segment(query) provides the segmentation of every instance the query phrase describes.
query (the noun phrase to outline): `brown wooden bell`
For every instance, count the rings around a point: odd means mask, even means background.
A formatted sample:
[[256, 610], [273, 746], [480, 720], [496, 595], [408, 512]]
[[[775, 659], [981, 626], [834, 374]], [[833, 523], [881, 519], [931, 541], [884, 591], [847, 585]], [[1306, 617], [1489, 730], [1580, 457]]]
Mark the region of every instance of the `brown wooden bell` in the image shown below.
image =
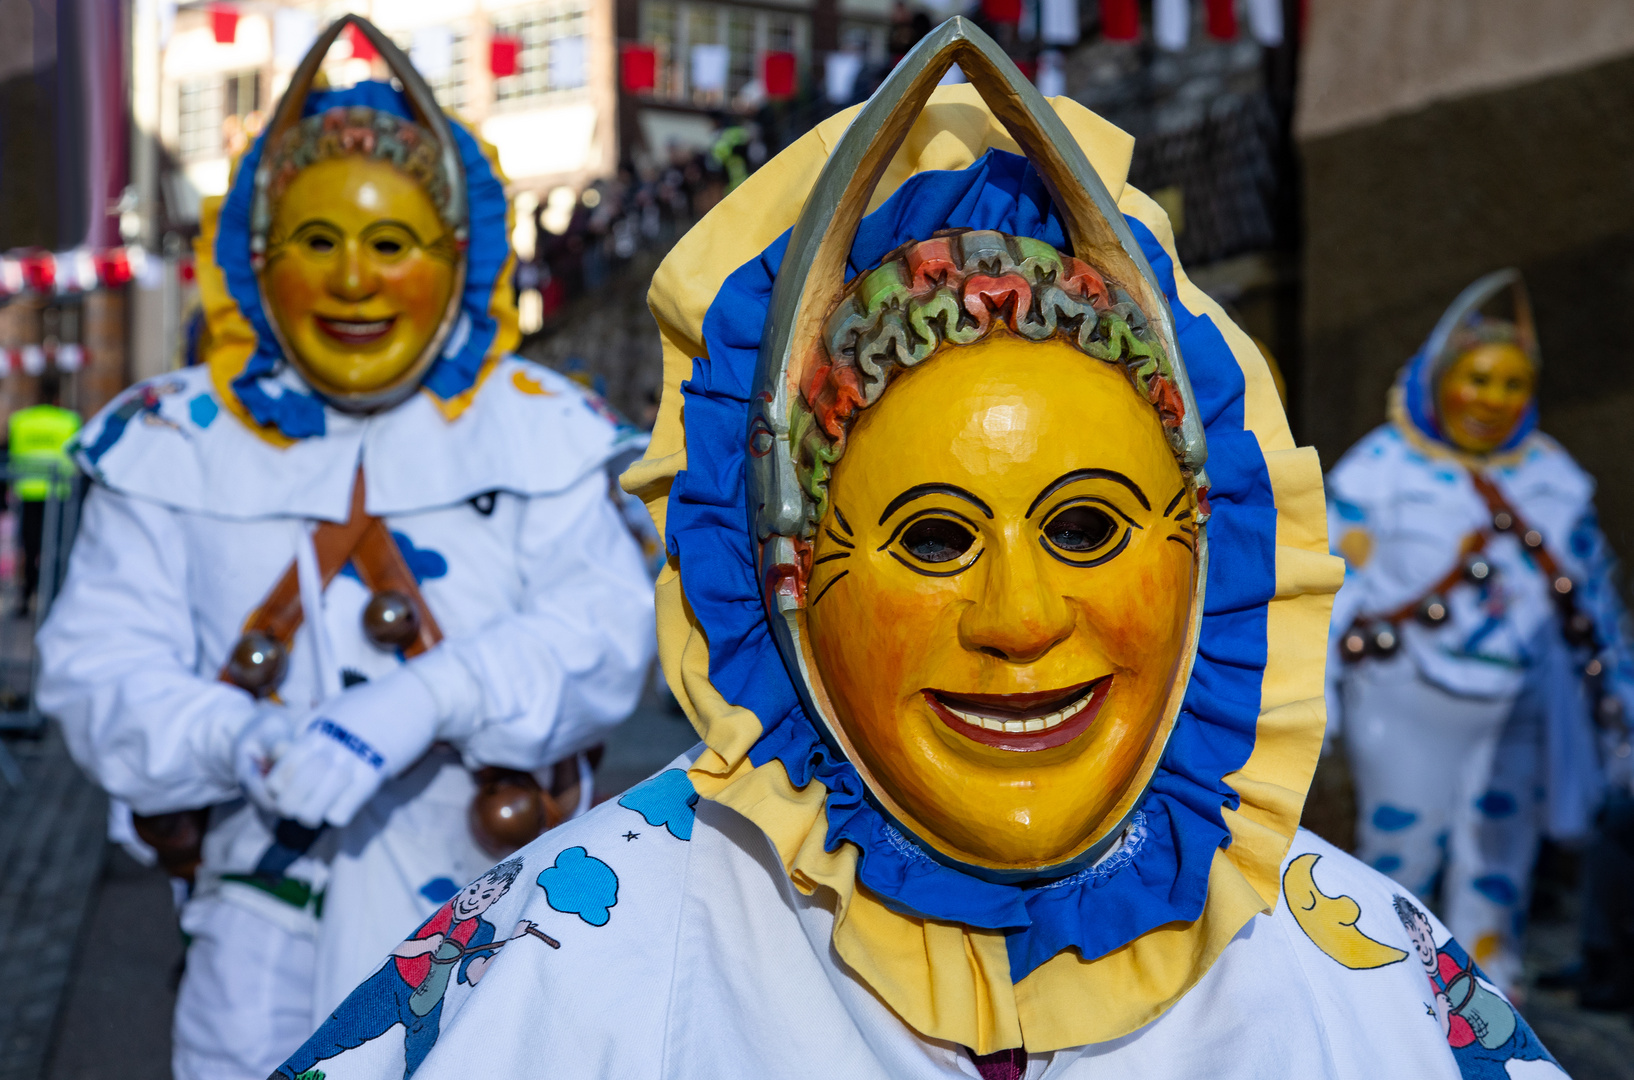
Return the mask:
[[420, 629], [419, 611], [407, 595], [395, 590], [385, 590], [374, 594], [365, 609], [362, 618], [364, 634], [371, 643], [382, 650], [395, 651], [406, 648], [417, 639]]
[[287, 652], [278, 640], [258, 631], [248, 631], [240, 638], [229, 657], [224, 669], [224, 675], [228, 681], [258, 698], [263, 698], [271, 694], [281, 682], [287, 669]]
[[132, 818], [135, 832], [141, 840], [155, 850], [161, 867], [169, 874], [192, 883], [202, 858], [202, 844], [208, 824], [209, 809], [201, 808], [147, 816], [133, 814]]
[[529, 773], [496, 767], [486, 767], [477, 771], [474, 777], [479, 788], [470, 805], [470, 828], [479, 845], [492, 856], [500, 859], [532, 841], [560, 820], [554, 802]]

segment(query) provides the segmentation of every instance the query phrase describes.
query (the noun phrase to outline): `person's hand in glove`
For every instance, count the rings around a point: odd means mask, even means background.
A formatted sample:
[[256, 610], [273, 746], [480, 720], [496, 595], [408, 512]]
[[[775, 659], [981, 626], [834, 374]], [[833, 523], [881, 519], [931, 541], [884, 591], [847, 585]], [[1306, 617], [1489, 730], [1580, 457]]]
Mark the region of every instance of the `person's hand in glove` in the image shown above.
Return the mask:
[[408, 769], [438, 738], [461, 734], [475, 712], [481, 691], [463, 664], [440, 648], [370, 682], [357, 685], [314, 709], [311, 721], [266, 777], [265, 788], [280, 815], [313, 829], [325, 824], [345, 827], [386, 780]]
[[233, 769], [238, 784], [252, 803], [264, 810], [276, 812], [273, 799], [266, 789], [267, 776], [277, 762], [291, 746], [299, 733], [297, 719], [287, 706], [266, 704], [261, 706], [241, 730], [233, 746]]

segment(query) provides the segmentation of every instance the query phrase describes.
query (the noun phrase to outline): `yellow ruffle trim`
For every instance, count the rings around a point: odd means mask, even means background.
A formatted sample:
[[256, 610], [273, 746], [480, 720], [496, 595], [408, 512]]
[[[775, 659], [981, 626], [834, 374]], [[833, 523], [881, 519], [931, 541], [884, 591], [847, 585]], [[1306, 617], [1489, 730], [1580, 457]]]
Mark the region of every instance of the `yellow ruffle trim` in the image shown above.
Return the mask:
[[[194, 241], [195, 272], [205, 326], [199, 345], [200, 361], [207, 365], [216, 394], [239, 422], [271, 445], [284, 449], [296, 442], [273, 426], [259, 424], [242, 404], [232, 386], [255, 352], [257, 341], [255, 331], [228, 290], [224, 274], [214, 257], [223, 197], [215, 196], [201, 200], [200, 232]], [[421, 387], [449, 423], [464, 413], [501, 359], [516, 349], [520, 342], [519, 320], [511, 285], [516, 256], [507, 246], [507, 258], [490, 296], [489, 313], [497, 325], [497, 331], [472, 386], [445, 401]], [[469, 130], [502, 187], [506, 183], [496, 149], [468, 125], [454, 117], [449, 118]], [[507, 243], [514, 226], [514, 205], [507, 198], [506, 217]], [[236, 180], [237, 161], [232, 171]]]
[[[1194, 923], [1164, 926], [1092, 962], [1064, 951], [1014, 985], [1002, 934], [898, 914], [855, 882], [856, 848], [826, 852], [825, 789], [818, 782], [796, 790], [779, 761], [753, 768], [746, 755], [763, 731], [755, 714], [727, 703], [709, 681], [708, 641], [687, 605], [673, 560], [657, 583], [659, 653], [668, 681], [708, 748], [689, 773], [699, 793], [753, 820], [774, 843], [794, 884], [808, 894], [821, 887], [833, 894], [835, 950], [885, 1004], [924, 1036], [966, 1044], [983, 1053], [1015, 1046], [1041, 1052], [1118, 1038], [1158, 1017], [1196, 983], [1246, 922], [1276, 905], [1279, 866], [1298, 824], [1324, 731], [1323, 677], [1331, 596], [1343, 579], [1343, 562], [1329, 555], [1320, 465], [1313, 450], [1295, 448], [1269, 369], [1251, 339], [1186, 278], [1175, 258], [1180, 300], [1190, 311], [1214, 318], [1241, 367], [1246, 385], [1245, 419], [1264, 452], [1278, 510], [1277, 596], [1268, 609], [1268, 656], [1255, 749], [1242, 769], [1226, 778], [1241, 797], [1241, 809], [1224, 813], [1233, 842], [1215, 855], [1204, 914]], [[702, 319], [726, 278], [792, 226], [824, 161], [857, 110], [833, 116], [766, 165], [684, 236], [656, 273], [648, 300], [664, 342], [665, 390], [648, 453], [623, 478], [664, 529], [670, 483], [686, 463], [679, 382], [690, 376], [694, 356], [703, 355]], [[990, 147], [1020, 152], [973, 88], [962, 85], [938, 88], [873, 196], [872, 210], [917, 171], [966, 168]], [[1146, 224], [1174, 258], [1172, 230], [1158, 205], [1125, 184], [1133, 140], [1070, 99], [1051, 102], [1123, 210]]]

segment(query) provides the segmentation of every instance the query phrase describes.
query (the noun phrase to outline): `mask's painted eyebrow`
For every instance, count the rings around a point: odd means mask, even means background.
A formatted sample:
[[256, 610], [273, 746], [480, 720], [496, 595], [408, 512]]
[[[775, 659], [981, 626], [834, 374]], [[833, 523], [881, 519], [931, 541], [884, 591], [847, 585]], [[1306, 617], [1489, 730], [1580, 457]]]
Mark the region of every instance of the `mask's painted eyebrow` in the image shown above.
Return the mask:
[[1035, 499], [1027, 511], [1025, 516], [1030, 518], [1042, 502], [1064, 487], [1083, 479], [1107, 479], [1123, 485], [1132, 492], [1144, 510], [1150, 511], [1151, 507], [1149, 501], [1140, 487], [1128, 477], [1118, 471], [1096, 468], [1083, 468], [1066, 473], [1047, 486]]
[[989, 519], [993, 518], [993, 512], [985, 502], [972, 493], [956, 485], [941, 483], [927, 483], [914, 486], [901, 493], [889, 503], [879, 518], [879, 524], [883, 525], [896, 511], [906, 504], [924, 496], [932, 494], [947, 494], [966, 500], [976, 507]]

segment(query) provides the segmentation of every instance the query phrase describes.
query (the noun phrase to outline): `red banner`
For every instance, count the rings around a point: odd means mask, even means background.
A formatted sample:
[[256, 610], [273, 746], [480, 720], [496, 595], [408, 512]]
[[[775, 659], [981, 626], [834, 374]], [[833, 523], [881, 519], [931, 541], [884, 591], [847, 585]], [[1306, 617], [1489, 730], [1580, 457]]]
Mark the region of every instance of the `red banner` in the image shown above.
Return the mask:
[[621, 80], [624, 91], [633, 93], [650, 92], [656, 88], [657, 51], [652, 46], [626, 43], [621, 46]]
[[240, 14], [236, 9], [225, 5], [217, 5], [210, 8], [211, 24], [215, 42], [219, 44], [233, 44], [236, 40], [236, 32]]
[[1236, 38], [1238, 31], [1235, 0], [1206, 0], [1206, 28], [1209, 35], [1218, 40], [1232, 40]]
[[1140, 36], [1140, 21], [1138, 0], [1101, 0], [1101, 12], [1103, 36], [1111, 41], [1137, 41]]
[[522, 42], [519, 36], [495, 33], [490, 40], [490, 71], [494, 77], [505, 77], [517, 75], [520, 71], [520, 57]]
[[1021, 0], [983, 0], [982, 7], [984, 16], [993, 23], [1016, 24], [1020, 22], [1022, 14], [1022, 5]]
[[353, 58], [368, 61], [375, 59], [378, 54], [376, 50], [365, 34], [354, 24], [347, 26], [346, 31], [347, 39], [351, 46]]
[[771, 98], [785, 98], [794, 96], [796, 92], [796, 56], [793, 52], [775, 51], [764, 54], [762, 66], [762, 79], [767, 96]]

